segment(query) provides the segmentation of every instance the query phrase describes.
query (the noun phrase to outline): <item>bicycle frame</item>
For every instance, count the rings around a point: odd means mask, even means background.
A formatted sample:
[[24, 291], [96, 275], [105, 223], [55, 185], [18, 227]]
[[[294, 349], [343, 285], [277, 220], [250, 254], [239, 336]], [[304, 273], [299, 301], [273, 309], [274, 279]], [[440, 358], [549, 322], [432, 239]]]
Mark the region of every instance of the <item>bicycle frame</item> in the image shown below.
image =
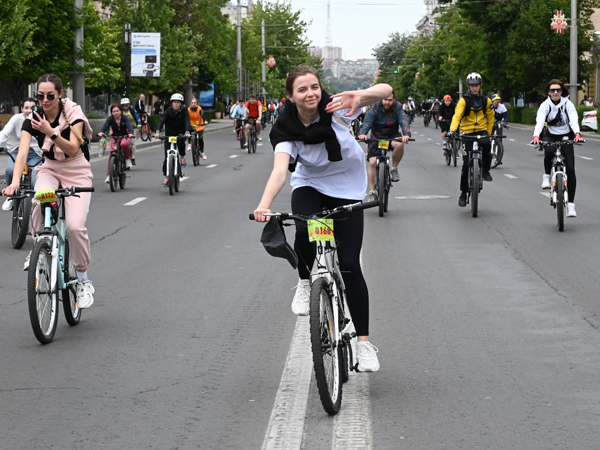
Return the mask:
[[563, 201], [564, 205], [568, 202], [567, 179], [566, 168], [563, 157], [561, 151], [561, 146], [557, 146], [554, 155], [555, 155], [552, 164], [550, 184], [551, 186], [551, 194], [550, 199], [552, 206], [556, 207], [558, 201], [557, 196], [558, 185], [557, 184], [557, 177], [559, 174], [563, 176], [564, 190], [565, 195]]
[[[469, 161], [468, 182], [469, 192], [473, 191], [474, 182], [472, 176], [472, 168], [474, 164], [478, 164], [480, 169], [482, 168], [481, 155], [481, 151], [479, 148], [479, 144], [476, 139], [473, 143], [473, 147], [470, 153]], [[479, 170], [479, 177], [480, 185], [479, 191], [481, 191], [483, 185], [482, 170]], [[463, 152], [467, 151], [463, 147]]]
[[177, 146], [177, 136], [169, 136], [168, 138], [170, 143], [170, 147], [167, 153], [166, 176], [169, 177], [170, 173], [170, 164], [168, 164], [168, 160], [172, 155], [175, 159], [175, 175], [180, 174], [180, 167], [179, 154]]

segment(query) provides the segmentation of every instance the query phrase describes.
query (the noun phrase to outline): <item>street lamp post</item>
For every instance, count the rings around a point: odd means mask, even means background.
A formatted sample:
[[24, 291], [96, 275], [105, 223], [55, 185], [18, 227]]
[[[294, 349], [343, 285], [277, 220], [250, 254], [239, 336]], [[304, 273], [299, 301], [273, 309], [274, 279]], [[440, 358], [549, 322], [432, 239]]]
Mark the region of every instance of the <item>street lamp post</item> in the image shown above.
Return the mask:
[[131, 23], [125, 23], [124, 26], [125, 53], [125, 97], [129, 97], [130, 90], [130, 86], [131, 58]]
[[[84, 64], [83, 57], [76, 56], [74, 61], [75, 65], [75, 69], [72, 75], [73, 83], [73, 100], [85, 109], [85, 76], [82, 71]], [[77, 29], [75, 33], [75, 43], [74, 48], [81, 51], [84, 37], [83, 25]], [[75, 0], [74, 6], [77, 12], [83, 7], [83, 0]]]
[[578, 49], [577, 40], [577, 18], [578, 14], [577, 9], [577, 0], [571, 0], [571, 16], [570, 39], [570, 72], [569, 89], [571, 101], [576, 105], [577, 104], [578, 84], [577, 74], [578, 70], [578, 57], [577, 53]]
[[238, 76], [238, 91], [237, 100], [242, 99], [243, 91], [242, 53], [241, 42], [241, 0], [237, 0], [237, 46]]

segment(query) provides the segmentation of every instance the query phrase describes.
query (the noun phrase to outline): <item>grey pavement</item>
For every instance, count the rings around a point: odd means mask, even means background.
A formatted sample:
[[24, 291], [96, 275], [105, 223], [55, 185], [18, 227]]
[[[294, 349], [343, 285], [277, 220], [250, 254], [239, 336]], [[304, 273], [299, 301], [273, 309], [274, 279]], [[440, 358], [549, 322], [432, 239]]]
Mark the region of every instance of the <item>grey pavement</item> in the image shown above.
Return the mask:
[[[226, 128], [232, 128], [234, 123], [229, 119], [224, 119], [220, 120], [214, 120], [209, 123], [205, 129], [205, 134], [213, 133]], [[0, 155], [0, 185], [5, 185], [6, 183], [5, 169], [8, 156], [6, 153], [2, 152]], [[136, 148], [140, 149], [157, 144], [157, 140], [153, 138], [151, 141], [136, 140]], [[90, 149], [91, 161], [98, 159], [98, 154], [97, 149], [98, 143], [93, 141], [90, 145]]]

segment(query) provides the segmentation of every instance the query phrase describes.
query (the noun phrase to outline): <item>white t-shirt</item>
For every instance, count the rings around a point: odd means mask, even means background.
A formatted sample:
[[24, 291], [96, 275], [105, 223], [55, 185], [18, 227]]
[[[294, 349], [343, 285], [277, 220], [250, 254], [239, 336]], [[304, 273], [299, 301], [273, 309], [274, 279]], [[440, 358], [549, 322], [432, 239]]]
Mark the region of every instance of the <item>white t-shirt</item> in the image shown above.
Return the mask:
[[[300, 141], [288, 141], [277, 144], [274, 153], [286, 153], [290, 155], [291, 161], [297, 163], [296, 168], [291, 177], [292, 190], [301, 187], [312, 187], [321, 193], [331, 197], [352, 200], [362, 200], [366, 194], [367, 184], [366, 163], [364, 152], [346, 127], [332, 118], [332, 127], [341, 146], [342, 160], [334, 162], [329, 161], [325, 143], [307, 145]], [[344, 117], [350, 110], [346, 109], [336, 112], [343, 121], [348, 123], [360, 115], [360, 109], [352, 117]]]

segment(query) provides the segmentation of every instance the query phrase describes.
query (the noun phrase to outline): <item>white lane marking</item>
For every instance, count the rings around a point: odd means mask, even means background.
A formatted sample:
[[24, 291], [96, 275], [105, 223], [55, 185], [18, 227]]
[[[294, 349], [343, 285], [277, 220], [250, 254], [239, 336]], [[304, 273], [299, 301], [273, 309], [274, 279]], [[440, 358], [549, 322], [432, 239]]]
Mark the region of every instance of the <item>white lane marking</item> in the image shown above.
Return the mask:
[[540, 194], [547, 197], [548, 198], [550, 198], [550, 194], [551, 195], [549, 191], [547, 192], [540, 192]]
[[124, 204], [124, 206], [132, 206], [137, 204], [147, 199], [147, 197], [139, 197], [129, 202]]
[[423, 200], [440, 199], [444, 199], [451, 198], [450, 196], [442, 195], [416, 195], [414, 196], [406, 196], [394, 197], [395, 199], [402, 200]]
[[430, 140], [434, 140], [431, 138], [427, 138], [427, 140], [432, 141]]
[[240, 155], [232, 155], [228, 158], [236, 158]]
[[209, 164], [211, 165], [207, 165], [206, 168], [213, 168], [217, 166], [217, 164]]
[[437, 146], [441, 145], [438, 141], [436, 144], [437, 145], [439, 145]]
[[504, 174], [504, 176], [510, 179], [516, 179], [519, 178], [515, 176], [510, 174]]
[[593, 158], [581, 156], [578, 157], [585, 160], [593, 160]]
[[509, 138], [509, 141], [514, 142], [515, 142], [515, 139], [511, 138]]
[[309, 321], [309, 317], [298, 317], [289, 351], [267, 430], [263, 441], [262, 450], [297, 450], [301, 449], [311, 376], [313, 367], [311, 353]]
[[190, 178], [188, 177], [182, 177], [180, 181], [184, 181]]

